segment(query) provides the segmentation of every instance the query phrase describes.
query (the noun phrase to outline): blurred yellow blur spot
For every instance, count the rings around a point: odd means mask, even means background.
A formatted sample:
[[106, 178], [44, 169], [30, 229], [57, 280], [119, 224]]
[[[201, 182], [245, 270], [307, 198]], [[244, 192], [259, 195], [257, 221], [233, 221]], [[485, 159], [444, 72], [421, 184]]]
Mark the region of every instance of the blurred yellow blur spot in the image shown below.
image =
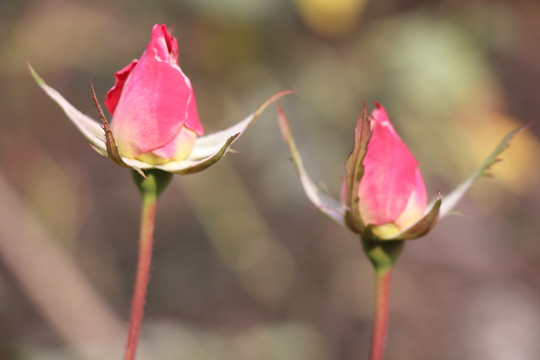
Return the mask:
[[358, 22], [368, 0], [295, 0], [296, 7], [303, 20], [310, 29], [320, 35], [333, 37], [348, 34]]
[[[531, 130], [525, 130], [518, 134], [511, 142], [509, 147], [499, 157], [502, 161], [497, 163], [489, 170], [489, 174], [501, 181], [513, 192], [520, 195], [524, 195], [528, 191], [537, 187], [540, 176], [540, 164], [538, 160], [540, 156], [540, 143]], [[509, 132], [524, 124], [503, 113], [494, 111], [474, 114], [479, 117], [468, 123], [470, 138], [471, 159], [480, 163], [502, 138]]]

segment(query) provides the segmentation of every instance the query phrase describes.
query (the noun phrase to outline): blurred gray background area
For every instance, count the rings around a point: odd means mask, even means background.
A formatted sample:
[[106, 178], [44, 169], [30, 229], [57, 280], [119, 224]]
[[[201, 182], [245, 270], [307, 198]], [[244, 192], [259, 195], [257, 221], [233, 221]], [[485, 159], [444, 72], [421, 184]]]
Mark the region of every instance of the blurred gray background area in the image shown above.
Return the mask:
[[[276, 91], [295, 88], [296, 93], [281, 100], [311, 178], [326, 184], [330, 193], [339, 196], [344, 162], [352, 146], [353, 131], [363, 100], [381, 102], [418, 161], [431, 197], [440, 189], [444, 195], [473, 171], [508, 131], [530, 121], [534, 125], [518, 136], [492, 172], [493, 178], [480, 180], [458, 206], [463, 215], [445, 218], [427, 237], [408, 242], [394, 272], [387, 360], [526, 360], [540, 357], [540, 210], [538, 121], [540, 113], [540, 2], [531, 0], [496, 1], [356, 0], [173, 0], [135, 1], [1, 0], [0, 5], [0, 360], [93, 359], [120, 359], [125, 340], [137, 254], [140, 198], [128, 172], [95, 153], [57, 106], [37, 87], [25, 66], [28, 60], [44, 79], [84, 113], [94, 116], [89, 84], [91, 77], [101, 102], [114, 81], [113, 73], [144, 52], [154, 23], [166, 23], [180, 43], [179, 63], [194, 85], [201, 122], [209, 134], [243, 119]], [[350, 360], [367, 358], [373, 302], [373, 273], [356, 237], [318, 213], [305, 197], [277, 127], [275, 109], [271, 106], [235, 145], [236, 151], [203, 173], [176, 177], [159, 202], [153, 264], [139, 359], [240, 360]]]

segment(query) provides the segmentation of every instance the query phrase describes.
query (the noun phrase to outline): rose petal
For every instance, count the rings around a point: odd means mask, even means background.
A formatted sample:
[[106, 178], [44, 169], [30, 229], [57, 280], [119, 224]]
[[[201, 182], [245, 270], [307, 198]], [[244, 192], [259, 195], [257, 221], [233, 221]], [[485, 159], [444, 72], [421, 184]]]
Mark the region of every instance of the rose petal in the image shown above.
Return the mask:
[[116, 81], [115, 85], [110, 89], [106, 95], [104, 103], [111, 115], [113, 115], [119, 100], [125, 84], [131, 72], [136, 65], [139, 60], [135, 59], [129, 64], [125, 67], [119, 71], [115, 73], [115, 77]]
[[396, 222], [405, 210], [413, 192], [416, 192], [414, 205], [416, 210], [421, 208], [420, 215], [424, 213], [426, 206], [426, 190], [422, 178], [417, 176], [418, 170], [418, 164], [414, 157], [395, 131], [383, 107], [377, 104], [377, 108], [372, 115], [372, 134], [368, 146], [368, 150], [363, 162], [365, 168], [363, 176], [359, 186], [359, 203], [361, 216], [365, 224], [379, 225]]

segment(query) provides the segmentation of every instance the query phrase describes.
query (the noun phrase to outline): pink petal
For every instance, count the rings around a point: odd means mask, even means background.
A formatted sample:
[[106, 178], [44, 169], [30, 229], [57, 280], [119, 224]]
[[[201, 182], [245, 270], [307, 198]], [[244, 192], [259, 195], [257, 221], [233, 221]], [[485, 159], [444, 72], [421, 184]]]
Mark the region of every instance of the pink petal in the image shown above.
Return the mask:
[[425, 184], [422, 176], [419, 170], [420, 169], [416, 169], [415, 176], [416, 181], [415, 183], [415, 187], [409, 198], [406, 206], [404, 210], [401, 214], [396, 220], [395, 223], [400, 229], [404, 229], [414, 224], [416, 221], [424, 216], [427, 206], [427, 194], [425, 190]]
[[178, 65], [178, 48], [177, 41], [168, 31], [166, 25], [157, 25], [157, 24], [153, 27], [151, 40], [147, 47], [147, 49], [151, 48], [155, 49], [157, 58], [161, 61], [168, 62], [172, 65]]
[[404, 212], [413, 195], [413, 208], [416, 214], [419, 210], [423, 214], [427, 205], [425, 185], [418, 169], [417, 161], [395, 131], [383, 107], [377, 104], [377, 109], [372, 112], [372, 132], [368, 147], [367, 153], [363, 161], [365, 171], [359, 185], [359, 193], [360, 213], [365, 224], [381, 225], [387, 223], [395, 223]]
[[106, 95], [105, 101], [105, 105], [111, 114], [113, 115], [119, 100], [125, 84], [131, 72], [136, 65], [138, 61], [135, 59], [129, 64], [125, 67], [119, 71], [115, 73], [116, 82], [114, 86], [110, 89]]
[[190, 130], [185, 127], [184, 126], [173, 141], [168, 142], [165, 146], [151, 151], [152, 154], [160, 158], [169, 160], [173, 160], [173, 159], [177, 161], [185, 159], [192, 151], [194, 147], [197, 136], [194, 132]]

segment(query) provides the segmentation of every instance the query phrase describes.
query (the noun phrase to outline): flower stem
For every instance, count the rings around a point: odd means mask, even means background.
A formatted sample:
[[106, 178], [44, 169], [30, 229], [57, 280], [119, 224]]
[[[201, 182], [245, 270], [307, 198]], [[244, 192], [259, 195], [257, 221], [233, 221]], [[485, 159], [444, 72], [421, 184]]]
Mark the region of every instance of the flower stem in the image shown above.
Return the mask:
[[372, 338], [370, 356], [369, 360], [382, 360], [384, 355], [385, 346], [387, 334], [389, 315], [389, 310], [390, 288], [391, 283], [392, 267], [384, 268], [376, 271], [376, 286], [375, 309], [375, 314], [373, 322]]
[[132, 360], [135, 358], [143, 316], [151, 263], [153, 239], [154, 224], [157, 200], [157, 196], [143, 196], [142, 217], [140, 231], [139, 250], [139, 254], [135, 284], [129, 325], [129, 331], [124, 360]]
[[142, 195], [142, 212], [140, 230], [139, 251], [136, 276], [129, 325], [129, 330], [125, 353], [124, 360], [134, 360], [136, 354], [141, 326], [144, 313], [144, 308], [149, 280], [152, 255], [153, 239], [157, 201], [160, 194], [167, 186], [172, 178], [172, 174], [156, 170], [148, 170], [145, 179], [134, 171], [132, 172], [133, 178]]

